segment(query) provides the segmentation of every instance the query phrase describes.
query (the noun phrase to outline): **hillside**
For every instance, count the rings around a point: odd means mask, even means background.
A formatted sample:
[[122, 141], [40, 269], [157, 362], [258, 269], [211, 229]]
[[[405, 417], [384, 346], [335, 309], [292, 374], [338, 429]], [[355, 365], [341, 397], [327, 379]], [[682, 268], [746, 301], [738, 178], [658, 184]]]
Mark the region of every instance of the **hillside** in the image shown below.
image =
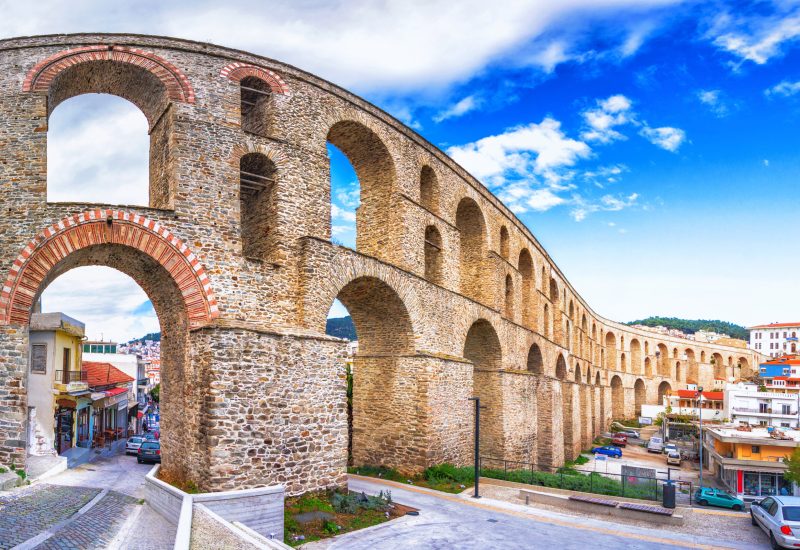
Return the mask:
[[717, 320], [693, 320], [670, 317], [664, 317], [652, 316], [645, 319], [628, 322], [627, 325], [663, 326], [672, 329], [676, 329], [688, 334], [693, 334], [699, 330], [704, 330], [727, 334], [734, 338], [748, 340], [749, 336], [749, 332], [745, 327], [725, 321]]
[[129, 341], [128, 344], [138, 343], [146, 341], [160, 341], [161, 337], [161, 332], [155, 333], [149, 333], [144, 336], [140, 338]]
[[331, 318], [327, 319], [326, 328], [326, 334], [336, 337], [351, 340], [356, 340], [357, 338], [354, 325], [350, 316], [340, 318]]

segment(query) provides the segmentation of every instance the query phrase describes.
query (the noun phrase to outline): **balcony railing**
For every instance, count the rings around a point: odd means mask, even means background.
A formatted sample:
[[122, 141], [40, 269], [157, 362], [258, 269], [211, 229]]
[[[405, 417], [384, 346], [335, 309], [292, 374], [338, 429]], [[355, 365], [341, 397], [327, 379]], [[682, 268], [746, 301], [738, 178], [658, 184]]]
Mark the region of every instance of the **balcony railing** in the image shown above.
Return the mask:
[[75, 382], [88, 382], [88, 372], [85, 370], [78, 371], [62, 370], [55, 370], [55, 382], [62, 384], [69, 384]]
[[732, 411], [736, 413], [763, 414], [777, 415], [788, 416], [792, 416], [797, 414], [797, 410], [790, 410], [786, 411], [775, 409], [775, 410], [767, 408], [769, 409], [764, 410], [752, 408], [740, 407], [732, 407]]

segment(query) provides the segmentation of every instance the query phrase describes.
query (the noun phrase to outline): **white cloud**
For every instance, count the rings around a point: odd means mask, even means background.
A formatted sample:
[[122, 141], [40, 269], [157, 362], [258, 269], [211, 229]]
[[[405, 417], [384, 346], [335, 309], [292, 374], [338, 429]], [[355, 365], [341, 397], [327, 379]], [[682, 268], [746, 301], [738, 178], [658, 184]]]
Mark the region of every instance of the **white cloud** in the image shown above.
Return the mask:
[[606, 99], [597, 101], [597, 107], [593, 109], [588, 109], [581, 113], [588, 127], [581, 135], [582, 139], [606, 144], [618, 140], [626, 138], [614, 128], [634, 121], [631, 102], [625, 95], [617, 94]]
[[722, 118], [730, 114], [731, 110], [731, 105], [723, 97], [721, 90], [699, 90], [696, 95], [698, 100], [706, 106], [713, 114], [719, 118]]
[[[190, 2], [150, 2], [111, 5], [97, 0], [68, 4], [51, 0], [35, 2], [3, 2], [0, 37], [88, 31], [150, 33], [211, 42], [269, 56], [287, 62], [361, 92], [379, 90], [393, 92], [442, 88], [471, 77], [488, 65], [513, 56], [523, 47], [540, 38], [557, 24], [598, 13], [609, 17], [628, 9], [639, 15], [648, 9], [673, 3], [677, 0], [563, 0], [558, 2], [509, 0], [499, 5], [481, 0], [389, 0], [382, 2], [359, 0], [321, 2], [317, 0], [260, 2], [248, 1], [213, 2], [209, 0]], [[548, 44], [530, 64], [550, 69], [570, 56], [556, 46]]]
[[776, 85], [765, 90], [765, 94], [768, 96], [773, 96], [773, 95], [786, 97], [796, 95], [794, 94], [800, 93], [800, 81], [792, 82], [785, 80]]
[[[639, 197], [638, 193], [632, 193], [626, 196], [616, 196], [608, 194], [603, 196], [598, 200], [589, 200], [577, 194], [572, 197], [571, 202], [573, 206], [570, 214], [574, 220], [578, 222], [582, 221], [590, 214], [600, 211], [613, 212], [636, 206]], [[608, 222], [608, 225], [612, 227], [616, 225], [614, 222]]]
[[340, 207], [333, 202], [331, 205], [331, 213], [332, 219], [355, 223], [356, 219], [356, 215], [354, 211], [344, 209]]
[[769, 167], [770, 163], [771, 162], [767, 159], [763, 159], [763, 164], [765, 167]]
[[662, 127], [654, 128], [645, 126], [640, 130], [640, 134], [655, 145], [671, 152], [676, 152], [686, 139], [685, 131], [681, 129], [672, 127]]
[[54, 110], [49, 120], [47, 164], [48, 178], [47, 195], [49, 201], [97, 202], [115, 204], [149, 205], [149, 146], [148, 125], [145, 117], [137, 107], [123, 99], [111, 95], [89, 94], [67, 100]]
[[733, 16], [728, 13], [722, 13], [716, 17], [707, 34], [718, 48], [728, 52], [740, 59], [739, 63], [733, 64], [735, 68], [745, 61], [750, 61], [757, 64], [765, 64], [772, 58], [783, 54], [786, 46], [800, 38], [800, 15], [797, 8], [788, 4], [776, 4], [772, 6], [778, 11], [769, 15], [743, 16]]
[[475, 95], [471, 95], [462, 99], [448, 108], [434, 116], [433, 120], [438, 123], [448, 119], [459, 117], [477, 108], [481, 102]]
[[577, 161], [590, 155], [591, 150], [586, 143], [567, 137], [561, 129], [560, 122], [547, 116], [540, 124], [533, 123], [512, 128], [501, 134], [483, 138], [475, 142], [449, 148], [448, 154], [478, 178], [493, 186], [503, 182], [508, 178], [516, 178], [537, 175], [557, 181], [559, 169], [574, 165]]
[[46, 288], [42, 295], [43, 312], [59, 311], [85, 323], [87, 336], [92, 339], [106, 338], [122, 342], [160, 330], [158, 320], [146, 294], [130, 277], [116, 270], [106, 267], [81, 267], [67, 272], [59, 277]]

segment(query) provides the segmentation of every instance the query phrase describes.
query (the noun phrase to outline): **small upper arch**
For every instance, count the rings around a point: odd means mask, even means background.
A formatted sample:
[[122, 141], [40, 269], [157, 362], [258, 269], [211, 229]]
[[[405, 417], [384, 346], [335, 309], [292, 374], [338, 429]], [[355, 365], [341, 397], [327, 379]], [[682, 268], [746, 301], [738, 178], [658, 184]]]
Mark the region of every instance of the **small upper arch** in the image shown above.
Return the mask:
[[257, 78], [267, 84], [273, 93], [283, 94], [287, 94], [289, 90], [284, 80], [280, 75], [268, 69], [249, 64], [238, 62], [234, 62], [224, 66], [220, 72], [220, 76], [228, 79], [234, 82], [240, 82], [246, 78], [251, 77]]

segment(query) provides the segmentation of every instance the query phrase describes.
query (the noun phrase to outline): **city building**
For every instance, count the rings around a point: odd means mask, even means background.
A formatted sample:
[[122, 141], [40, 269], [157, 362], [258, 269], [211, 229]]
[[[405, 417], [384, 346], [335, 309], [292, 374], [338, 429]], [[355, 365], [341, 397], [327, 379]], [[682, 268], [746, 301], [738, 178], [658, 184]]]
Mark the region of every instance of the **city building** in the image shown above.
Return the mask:
[[798, 494], [797, 488], [783, 478], [786, 465], [782, 462], [800, 443], [800, 432], [793, 430], [781, 430], [770, 428], [728, 427], [710, 426], [703, 429], [704, 450], [706, 454], [708, 467], [722, 484], [732, 493], [748, 502], [765, 496], [781, 494], [792, 495]]
[[700, 342], [714, 343], [721, 339], [728, 339], [732, 340], [729, 335], [717, 333], [712, 331], [698, 330], [692, 336], [691, 334], [693, 340]]
[[85, 361], [109, 363], [135, 380], [128, 398], [129, 415], [129, 423], [134, 424], [132, 428], [135, 432], [140, 432], [139, 420], [144, 413], [147, 401], [146, 396], [148, 385], [148, 378], [146, 372], [146, 362], [141, 356], [130, 351], [124, 346], [114, 342], [92, 341], [85, 341], [83, 345]]
[[725, 411], [724, 416], [735, 426], [746, 425], [750, 426], [773, 427], [785, 429], [796, 429], [798, 425], [798, 410], [800, 410], [800, 393], [787, 393], [773, 390], [767, 391], [759, 391], [759, 386], [752, 383], [729, 384], [725, 391]]
[[30, 328], [30, 373], [28, 379], [28, 421], [29, 437], [28, 453], [34, 455], [62, 454], [77, 445], [88, 446], [91, 429], [91, 398], [85, 372], [81, 370], [82, 353], [81, 342], [85, 333], [85, 324], [59, 312], [32, 314]]
[[678, 390], [669, 395], [664, 395], [665, 405], [669, 407], [671, 417], [682, 416], [697, 419], [700, 413], [704, 421], [712, 421], [721, 422], [726, 418], [724, 412], [724, 394], [720, 391], [704, 391], [702, 395], [702, 400], [698, 399], [698, 394], [695, 388], [690, 389]]
[[95, 418], [93, 435], [95, 446], [102, 446], [109, 440], [113, 440], [127, 436], [129, 417], [128, 399], [136, 380], [108, 362], [100, 362], [84, 361], [83, 366], [87, 374], [87, 378], [91, 393]]
[[800, 334], [800, 322], [792, 322], [790, 323], [774, 323], [749, 327], [750, 335], [749, 345], [750, 349], [755, 350], [770, 357], [776, 357], [785, 354], [794, 354], [798, 352], [798, 334]]

